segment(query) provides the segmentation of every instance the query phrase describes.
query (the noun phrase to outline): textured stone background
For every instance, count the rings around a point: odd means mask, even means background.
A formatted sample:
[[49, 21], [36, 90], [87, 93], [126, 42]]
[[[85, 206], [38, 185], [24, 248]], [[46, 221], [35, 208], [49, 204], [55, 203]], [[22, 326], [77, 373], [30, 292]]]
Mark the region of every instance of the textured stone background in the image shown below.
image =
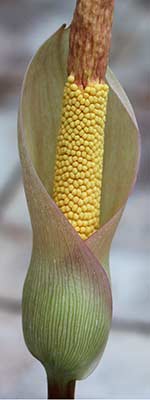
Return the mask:
[[[150, 398], [150, 259], [149, 251], [150, 233], [150, 219], [149, 215], [150, 193], [149, 183], [150, 169], [150, 139], [149, 135], [150, 123], [150, 53], [149, 49], [150, 33], [150, 2], [142, 0], [116, 0], [116, 10], [114, 24], [111, 57], [111, 66], [124, 86], [134, 107], [141, 130], [142, 144], [142, 156], [139, 176], [135, 191], [130, 198], [113, 244], [111, 255], [111, 269], [114, 300], [114, 318], [109, 342], [100, 365], [90, 378], [77, 384], [77, 398], [139, 398], [146, 399]], [[0, 293], [0, 398], [46, 398], [46, 378], [42, 367], [29, 353], [25, 346], [22, 334], [21, 323], [21, 297], [23, 282], [26, 274], [31, 252], [31, 229], [21, 179], [17, 146], [16, 125], [18, 101], [23, 76], [29, 60], [40, 44], [64, 22], [70, 23], [75, 1], [69, 0], [0, 0], [0, 6], [0, 252], [1, 256]]]

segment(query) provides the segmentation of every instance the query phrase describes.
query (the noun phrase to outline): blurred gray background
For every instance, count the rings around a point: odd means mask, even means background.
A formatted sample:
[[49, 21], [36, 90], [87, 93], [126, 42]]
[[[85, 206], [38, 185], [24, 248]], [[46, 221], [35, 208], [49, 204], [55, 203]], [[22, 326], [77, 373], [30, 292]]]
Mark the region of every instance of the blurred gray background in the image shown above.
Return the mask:
[[[134, 192], [130, 198], [112, 246], [111, 257], [111, 269], [114, 303], [114, 315], [111, 333], [106, 350], [99, 366], [93, 374], [86, 380], [78, 383], [76, 393], [77, 398], [139, 398], [146, 399], [150, 398], [150, 255], [149, 251], [150, 231], [150, 189], [149, 180], [150, 174], [150, 114], [150, 0], [116, 0], [116, 9], [113, 30], [112, 46], [110, 64], [126, 91], [134, 107], [141, 132], [142, 144], [142, 152], [139, 176]], [[0, 253], [1, 257], [0, 290], [0, 398], [46, 398], [46, 379], [44, 371], [40, 363], [31, 356], [24, 343], [21, 326], [21, 297], [23, 284], [30, 258], [32, 237], [30, 223], [22, 184], [17, 145], [17, 114], [19, 95], [24, 72], [31, 57], [42, 43], [46, 39], [64, 22], [69, 23], [74, 9], [75, 0], [0, 0]]]

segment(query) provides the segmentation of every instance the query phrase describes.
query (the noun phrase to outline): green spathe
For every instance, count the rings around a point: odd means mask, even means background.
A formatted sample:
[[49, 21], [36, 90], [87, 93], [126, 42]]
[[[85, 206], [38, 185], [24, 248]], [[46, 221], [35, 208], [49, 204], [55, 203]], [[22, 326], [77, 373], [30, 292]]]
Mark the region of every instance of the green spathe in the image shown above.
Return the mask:
[[97, 364], [105, 348], [110, 328], [112, 312], [112, 302], [109, 275], [109, 253], [111, 242], [124, 207], [136, 177], [139, 155], [139, 139], [137, 125], [132, 108], [125, 94], [113, 75], [108, 69], [107, 78], [110, 88], [105, 135], [105, 147], [101, 215], [102, 227], [86, 241], [82, 240], [51, 198], [53, 184], [57, 134], [59, 130], [64, 83], [66, 79], [69, 30], [62, 28], [41, 47], [31, 63], [25, 77], [20, 105], [19, 122], [19, 144], [26, 195], [30, 213], [33, 232], [33, 247], [31, 261], [24, 287], [23, 298], [23, 327], [26, 344], [34, 356], [40, 360], [45, 367], [50, 381], [56, 383], [60, 381], [65, 383], [81, 379], [91, 373]]

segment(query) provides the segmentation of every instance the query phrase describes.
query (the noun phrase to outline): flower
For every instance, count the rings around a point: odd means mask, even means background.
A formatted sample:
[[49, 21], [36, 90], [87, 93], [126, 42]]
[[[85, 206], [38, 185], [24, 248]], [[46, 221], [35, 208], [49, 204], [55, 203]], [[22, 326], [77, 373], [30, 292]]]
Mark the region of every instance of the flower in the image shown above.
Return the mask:
[[101, 227], [87, 239], [83, 241], [52, 198], [54, 177], [57, 135], [59, 128], [64, 85], [67, 77], [67, 62], [69, 29], [62, 27], [42, 46], [33, 59], [28, 69], [24, 80], [20, 104], [19, 121], [19, 145], [25, 190], [31, 219], [33, 234], [33, 246], [31, 260], [23, 291], [23, 327], [26, 344], [31, 352], [45, 367], [51, 387], [60, 385], [65, 394], [65, 387], [72, 382], [79, 380], [90, 374], [97, 364], [104, 350], [110, 329], [112, 314], [112, 299], [109, 272], [109, 253], [112, 240], [123, 210], [136, 178], [139, 158], [139, 139], [138, 128], [132, 108], [124, 92], [112, 72], [108, 68], [107, 77], [107, 82], [110, 88], [105, 135], [105, 145], [101, 207]]

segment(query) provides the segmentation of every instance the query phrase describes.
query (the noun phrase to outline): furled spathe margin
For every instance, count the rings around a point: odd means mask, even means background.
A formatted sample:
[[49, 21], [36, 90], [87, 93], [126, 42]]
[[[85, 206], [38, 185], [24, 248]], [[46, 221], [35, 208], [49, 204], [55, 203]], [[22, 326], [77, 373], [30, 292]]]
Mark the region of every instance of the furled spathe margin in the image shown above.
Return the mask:
[[83, 241], [51, 198], [53, 183], [57, 133], [59, 129], [64, 84], [67, 76], [67, 62], [69, 30], [63, 27], [42, 46], [33, 59], [27, 71], [24, 82], [20, 104], [19, 123], [19, 144], [23, 173], [24, 183], [33, 231], [33, 248], [30, 266], [24, 287], [23, 302], [23, 326], [25, 339], [29, 349], [45, 366], [49, 379], [53, 382], [63, 381], [64, 385], [72, 380], [81, 379], [89, 374], [95, 367], [103, 352], [108, 336], [111, 322], [112, 304], [109, 276], [109, 253], [111, 242], [126, 202], [136, 177], [139, 157], [139, 138], [137, 125], [132, 108], [125, 94], [112, 73], [108, 71], [107, 78], [110, 88], [105, 138], [104, 172], [103, 181], [101, 215], [102, 227], [87, 240]]

